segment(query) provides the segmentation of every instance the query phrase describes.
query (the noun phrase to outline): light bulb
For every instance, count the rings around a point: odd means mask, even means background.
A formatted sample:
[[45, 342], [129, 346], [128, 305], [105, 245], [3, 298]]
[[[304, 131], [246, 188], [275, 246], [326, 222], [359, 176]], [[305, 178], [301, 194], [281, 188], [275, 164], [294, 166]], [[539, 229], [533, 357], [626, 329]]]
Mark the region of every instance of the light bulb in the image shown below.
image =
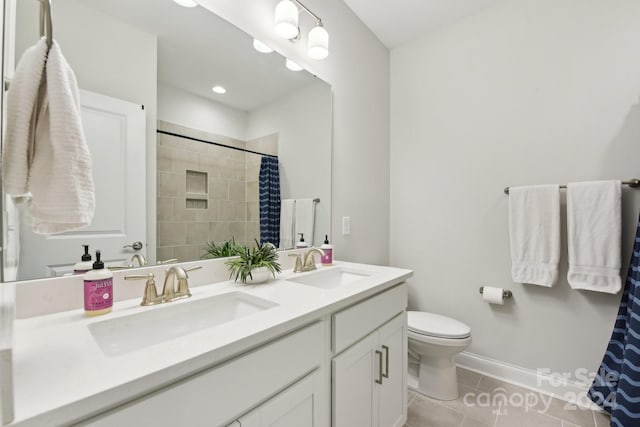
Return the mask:
[[268, 46], [264, 43], [257, 39], [253, 39], [253, 45], [254, 49], [262, 53], [269, 53], [273, 52], [273, 49]]
[[324, 28], [320, 22], [309, 32], [308, 39], [308, 55], [313, 59], [319, 60], [324, 59], [327, 57], [329, 53], [328, 49], [329, 41], [329, 37], [328, 33]]
[[299, 71], [303, 70], [303, 67], [302, 67], [295, 62], [287, 58], [286, 61], [285, 66], [286, 64], [286, 68], [292, 71]]
[[212, 88], [212, 91], [218, 94], [224, 94], [226, 93], [226, 89], [223, 87], [219, 85], [217, 85]]
[[277, 5], [275, 11], [275, 31], [277, 35], [283, 38], [290, 39], [297, 37], [299, 31], [298, 28], [298, 10], [295, 4], [289, 0], [282, 0]]

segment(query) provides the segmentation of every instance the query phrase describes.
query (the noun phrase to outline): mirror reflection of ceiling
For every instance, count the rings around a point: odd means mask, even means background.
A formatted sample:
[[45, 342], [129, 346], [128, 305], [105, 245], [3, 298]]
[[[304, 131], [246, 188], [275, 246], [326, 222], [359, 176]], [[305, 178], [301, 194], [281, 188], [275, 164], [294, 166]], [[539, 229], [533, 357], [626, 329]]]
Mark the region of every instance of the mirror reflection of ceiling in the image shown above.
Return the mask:
[[[207, 98], [242, 111], [252, 111], [294, 92], [314, 81], [314, 76], [305, 72], [293, 72], [285, 68], [284, 59], [281, 55], [258, 53], [252, 46], [252, 40], [248, 35], [202, 7], [186, 8], [178, 5], [172, 0], [83, 0], [83, 4], [99, 10], [131, 25], [156, 35], [158, 39], [158, 82], [173, 86], [198, 96]], [[214, 94], [211, 89], [215, 85], [222, 85], [228, 92], [223, 95]], [[251, 68], [252, 73], [239, 73], [238, 70]], [[248, 46], [242, 49], [237, 46]]]

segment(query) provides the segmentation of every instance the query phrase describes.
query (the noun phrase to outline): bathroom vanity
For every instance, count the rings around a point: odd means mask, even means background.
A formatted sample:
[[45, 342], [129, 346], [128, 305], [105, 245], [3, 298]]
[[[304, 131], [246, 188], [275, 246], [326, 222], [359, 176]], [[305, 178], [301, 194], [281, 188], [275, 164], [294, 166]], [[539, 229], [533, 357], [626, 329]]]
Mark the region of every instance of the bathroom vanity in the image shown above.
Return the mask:
[[87, 319], [80, 308], [20, 319], [15, 322], [14, 375], [15, 419], [12, 426], [66, 425], [101, 426], [127, 425], [252, 426], [402, 426], [406, 420], [406, 318], [407, 286], [402, 282], [412, 274], [411, 270], [341, 262], [306, 273], [294, 273], [288, 270], [266, 284], [248, 286], [226, 281], [191, 286], [192, 298], [141, 308], [139, 297], [116, 302], [111, 314]]

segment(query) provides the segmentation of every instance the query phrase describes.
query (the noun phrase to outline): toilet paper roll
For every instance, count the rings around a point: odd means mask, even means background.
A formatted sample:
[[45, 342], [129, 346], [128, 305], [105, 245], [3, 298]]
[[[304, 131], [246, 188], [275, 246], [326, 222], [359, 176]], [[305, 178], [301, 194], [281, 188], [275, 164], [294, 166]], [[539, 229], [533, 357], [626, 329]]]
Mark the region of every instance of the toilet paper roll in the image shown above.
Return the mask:
[[483, 289], [483, 301], [492, 304], [497, 304], [504, 305], [503, 292], [504, 292], [503, 288], [492, 287], [484, 286]]

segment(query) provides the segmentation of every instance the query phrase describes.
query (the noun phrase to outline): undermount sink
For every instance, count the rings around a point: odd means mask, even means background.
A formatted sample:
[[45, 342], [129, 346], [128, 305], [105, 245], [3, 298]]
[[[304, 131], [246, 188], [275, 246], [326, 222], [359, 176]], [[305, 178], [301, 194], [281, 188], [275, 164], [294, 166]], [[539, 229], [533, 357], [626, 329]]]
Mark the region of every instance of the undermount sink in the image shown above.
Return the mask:
[[373, 272], [369, 271], [340, 267], [322, 267], [311, 272], [295, 274], [286, 280], [306, 285], [327, 289], [340, 287], [354, 283], [371, 276]]
[[276, 303], [241, 292], [236, 291], [200, 299], [183, 301], [155, 307], [147, 311], [93, 323], [88, 327], [95, 340], [105, 355], [110, 356], [120, 355], [216, 326], [277, 306]]

